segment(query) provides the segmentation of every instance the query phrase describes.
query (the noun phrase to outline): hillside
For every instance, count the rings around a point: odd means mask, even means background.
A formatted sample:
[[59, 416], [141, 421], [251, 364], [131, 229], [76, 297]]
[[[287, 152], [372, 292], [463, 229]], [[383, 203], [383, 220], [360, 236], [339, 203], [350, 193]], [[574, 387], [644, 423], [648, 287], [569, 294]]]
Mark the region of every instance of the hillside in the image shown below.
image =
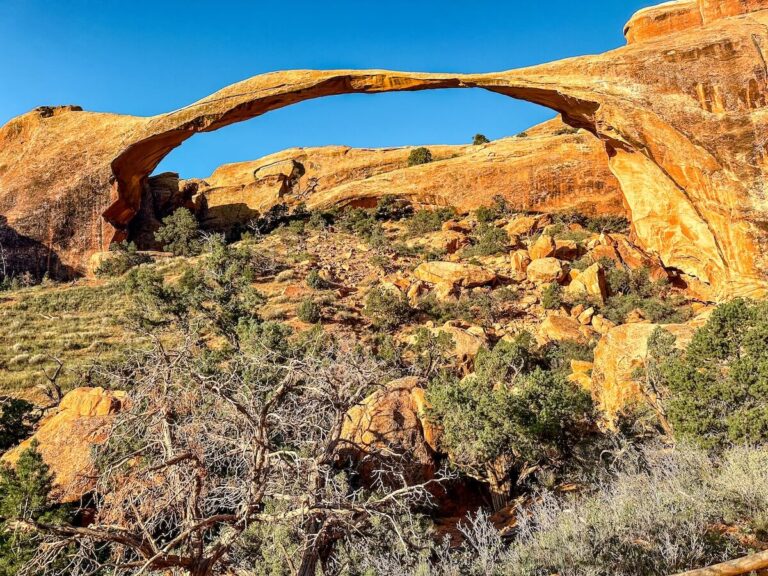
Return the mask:
[[[768, 336], [765, 171], [768, 5], [764, 0], [679, 0], [638, 11], [624, 29], [627, 45], [610, 52], [493, 74], [430, 74], [384, 71], [288, 71], [257, 75], [172, 112], [146, 118], [84, 111], [78, 106], [40, 107], [0, 128], [0, 576], [158, 576], [375, 575], [686, 576], [759, 574], [768, 571]], [[204, 179], [154, 171], [164, 157], [189, 138], [307, 100], [336, 94], [477, 87], [550, 107], [561, 116], [500, 140], [477, 134], [471, 144], [362, 148], [339, 146], [292, 148], [255, 160], [221, 165]]]

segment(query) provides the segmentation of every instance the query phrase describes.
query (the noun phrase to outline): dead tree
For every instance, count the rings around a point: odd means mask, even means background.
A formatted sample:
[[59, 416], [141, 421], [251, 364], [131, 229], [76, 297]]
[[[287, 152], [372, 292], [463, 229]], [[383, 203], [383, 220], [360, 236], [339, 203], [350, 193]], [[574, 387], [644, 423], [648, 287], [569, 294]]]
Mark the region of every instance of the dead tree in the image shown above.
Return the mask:
[[[326, 573], [333, 573], [335, 543], [351, 533], [364, 533], [373, 520], [392, 527], [392, 534], [407, 545], [408, 535], [395, 518], [410, 514], [413, 506], [429, 504], [429, 484], [437, 479], [411, 486], [405, 479], [405, 458], [399, 460], [369, 447], [350, 446], [341, 433], [346, 413], [383, 382], [384, 375], [377, 362], [340, 344], [321, 344], [285, 351], [259, 343], [222, 357], [199, 348], [195, 338], [190, 338], [170, 351], [159, 344], [133, 365], [134, 369], [113, 374], [111, 385], [130, 390], [129, 408], [115, 418], [108, 441], [98, 452], [99, 474], [95, 495], [96, 517], [89, 526], [32, 524], [46, 536], [33, 559], [22, 572], [22, 576], [62, 574], [84, 576], [104, 567], [116, 575], [135, 575], [156, 572], [209, 576], [252, 566], [256, 560], [251, 550], [267, 546], [252, 534], [280, 527], [291, 532], [299, 545], [292, 551], [282, 550], [283, 560], [301, 575], [313, 575], [320, 564]], [[382, 462], [377, 486], [359, 484], [343, 453], [350, 448], [364, 451], [369, 462]]]

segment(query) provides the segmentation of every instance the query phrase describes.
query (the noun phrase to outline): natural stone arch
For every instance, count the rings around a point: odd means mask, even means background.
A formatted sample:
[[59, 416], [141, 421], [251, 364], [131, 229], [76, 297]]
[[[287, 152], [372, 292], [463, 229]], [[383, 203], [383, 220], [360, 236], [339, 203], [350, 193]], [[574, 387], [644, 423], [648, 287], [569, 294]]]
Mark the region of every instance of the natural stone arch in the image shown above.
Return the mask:
[[[588, 129], [603, 141], [631, 215], [638, 243], [661, 256], [663, 262], [714, 289], [706, 297], [764, 293], [768, 256], [768, 191], [765, 187], [765, 170], [768, 165], [768, 70], [762, 46], [768, 46], [768, 12], [764, 0], [750, 0], [747, 6], [734, 1], [682, 0], [645, 13], [629, 24], [635, 42], [603, 55], [581, 57], [529, 68], [489, 74], [428, 74], [382, 71], [297, 71], [266, 74], [235, 84], [180, 110], [148, 119], [47, 108], [16, 118], [0, 130], [0, 208], [11, 224], [23, 222], [67, 261], [77, 260], [122, 234], [141, 201], [142, 183], [167, 153], [195, 133], [210, 131], [307, 99], [338, 94], [475, 87], [553, 108], [571, 125]], [[651, 28], [641, 35], [644, 20], [663, 21], [667, 12], [683, 6], [701, 9], [701, 22], [687, 20], [683, 30], [656, 35]], [[71, 235], [73, 219], [86, 224]], [[31, 196], [30, 205], [18, 200]], [[90, 215], [103, 212], [104, 220]]]

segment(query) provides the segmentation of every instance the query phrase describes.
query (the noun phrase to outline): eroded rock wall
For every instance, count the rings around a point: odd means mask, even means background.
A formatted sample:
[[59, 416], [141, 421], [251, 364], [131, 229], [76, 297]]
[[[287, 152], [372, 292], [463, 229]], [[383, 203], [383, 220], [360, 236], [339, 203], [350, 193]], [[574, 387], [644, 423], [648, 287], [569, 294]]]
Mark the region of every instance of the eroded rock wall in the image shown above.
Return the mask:
[[602, 140], [632, 217], [636, 239], [644, 248], [661, 256], [665, 264], [709, 285], [713, 298], [722, 299], [738, 294], [764, 296], [768, 266], [768, 204], [765, 182], [768, 134], [768, 66], [764, 52], [768, 44], [767, 0], [698, 0], [699, 23], [690, 2], [673, 2], [641, 14], [628, 25], [629, 45], [601, 55], [580, 57], [518, 70], [486, 74], [426, 74], [384, 71], [294, 71], [265, 74], [233, 85], [179, 110], [147, 119], [60, 109], [42, 109], [13, 120], [0, 130], [0, 211], [16, 233], [28, 236], [74, 270], [82, 270], [88, 254], [125, 235], [140, 206], [147, 178], [166, 154], [195, 133], [215, 130], [303, 100], [337, 94], [477, 87], [547, 106], [561, 113], [567, 124], [587, 129]]

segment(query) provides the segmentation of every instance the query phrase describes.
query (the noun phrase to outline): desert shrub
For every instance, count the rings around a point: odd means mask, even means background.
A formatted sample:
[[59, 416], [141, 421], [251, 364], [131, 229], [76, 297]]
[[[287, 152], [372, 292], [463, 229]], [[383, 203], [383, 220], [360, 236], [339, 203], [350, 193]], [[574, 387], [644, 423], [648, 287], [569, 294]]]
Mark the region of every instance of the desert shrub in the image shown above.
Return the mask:
[[32, 413], [35, 406], [26, 400], [9, 397], [0, 397], [0, 451], [4, 451], [25, 439], [32, 433]]
[[675, 353], [671, 346], [657, 351], [656, 355], [661, 362], [662, 378], [670, 392], [666, 402], [667, 413], [677, 438], [693, 441], [705, 447], [721, 449], [733, 443], [760, 443], [768, 440], [768, 304], [738, 299], [717, 308], [704, 326], [698, 330], [683, 353]]
[[433, 210], [427, 209], [420, 210], [414, 213], [412, 217], [408, 219], [406, 223], [409, 236], [416, 236], [440, 230], [443, 223], [453, 218], [456, 214], [454, 208], [442, 207]]
[[611, 295], [601, 309], [601, 313], [610, 320], [619, 324], [624, 323], [628, 314], [635, 309], [641, 310], [646, 318], [656, 323], [673, 323], [684, 322], [691, 317], [691, 309], [684, 305], [684, 299], [669, 292], [667, 281], [651, 281], [648, 268], [632, 270], [621, 265], [617, 265], [611, 260], [601, 259], [600, 263], [606, 271], [606, 281]]
[[375, 210], [368, 210], [360, 208], [354, 208], [343, 212], [335, 221], [339, 229], [345, 232], [359, 236], [373, 245], [382, 245], [387, 241], [381, 223], [376, 219]]
[[508, 545], [482, 510], [464, 520], [459, 526], [464, 543], [457, 547], [433, 545], [429, 555], [404, 553], [392, 550], [380, 551], [373, 547], [360, 558], [361, 565], [387, 574], [453, 576], [460, 574], [491, 576], [548, 576], [555, 573], [564, 576], [660, 576], [703, 567], [748, 553], [738, 530], [733, 538], [717, 524], [740, 525], [748, 531], [757, 529], [751, 518], [762, 518], [768, 502], [768, 452], [764, 447], [731, 449], [722, 459], [711, 460], [705, 453], [685, 447], [674, 449], [652, 447], [641, 450], [627, 450], [606, 470], [602, 481], [589, 491], [564, 496], [551, 492], [542, 493], [533, 506], [520, 510], [514, 538]]
[[578, 133], [578, 128], [577, 128], [570, 126], [565, 126], [558, 129], [554, 132], [554, 135], [559, 135], [557, 136], [564, 135], [574, 134]]
[[309, 272], [306, 278], [306, 283], [310, 288], [318, 290], [322, 290], [327, 288], [328, 284], [322, 277], [319, 272], [315, 268]]
[[547, 285], [542, 292], [541, 303], [544, 308], [548, 310], [558, 310], [563, 304], [563, 293], [561, 285], [556, 282], [554, 282]]
[[172, 214], [163, 219], [163, 224], [155, 233], [155, 239], [163, 245], [163, 249], [177, 256], [193, 256], [199, 254], [202, 248], [198, 223], [191, 211], [186, 208], [179, 208]]
[[13, 525], [15, 521], [42, 522], [49, 524], [57, 524], [66, 518], [66, 508], [54, 505], [49, 496], [53, 487], [53, 476], [37, 450], [38, 445], [34, 440], [30, 447], [23, 451], [13, 468], [5, 462], [0, 470], [0, 576], [16, 576], [35, 554], [42, 542], [41, 535], [31, 530]]
[[630, 223], [625, 217], [619, 216], [595, 216], [587, 219], [583, 224], [589, 231], [596, 233], [625, 233], [628, 231]]
[[413, 214], [413, 206], [407, 200], [401, 199], [393, 195], [384, 195], [378, 199], [375, 214], [377, 219], [382, 220], [399, 220]]
[[529, 136], [529, 135], [527, 131], [522, 131], [516, 135], [516, 137], [521, 138], [528, 138]]
[[427, 394], [431, 409], [428, 415], [443, 428], [442, 444], [454, 463], [466, 473], [489, 482], [494, 493], [504, 501], [520, 481], [524, 480], [523, 470], [528, 467], [553, 465], [568, 452], [573, 445], [588, 432], [593, 416], [593, 406], [589, 394], [565, 380], [563, 375], [544, 369], [534, 347], [530, 335], [524, 333], [512, 341], [500, 341], [493, 349], [479, 353], [475, 361], [476, 374], [460, 379], [444, 373], [430, 383]]
[[465, 248], [464, 253], [467, 256], [477, 256], [475, 257], [489, 256], [504, 252], [508, 249], [509, 241], [509, 237], [506, 231], [491, 224], [481, 223], [475, 230], [472, 236], [472, 245]]
[[432, 154], [430, 150], [424, 147], [414, 148], [409, 154], [408, 159], [408, 166], [410, 167], [429, 163], [433, 161]]
[[111, 254], [108, 258], [101, 262], [95, 272], [97, 276], [121, 276], [134, 267], [151, 261], [150, 256], [138, 252], [136, 245], [132, 242], [123, 241], [119, 243], [115, 243], [110, 246], [110, 250]]
[[479, 133], [474, 135], [473, 140], [473, 145], [480, 145], [485, 144], [490, 142], [490, 140], [484, 135]]
[[405, 297], [397, 290], [384, 288], [377, 286], [370, 290], [366, 297], [365, 306], [363, 312], [366, 317], [370, 319], [374, 327], [385, 329], [391, 329], [399, 327], [403, 324], [410, 318], [412, 311]]
[[310, 298], [305, 298], [299, 305], [297, 309], [297, 316], [301, 321], [313, 324], [319, 322], [321, 319], [321, 308], [315, 301]]

